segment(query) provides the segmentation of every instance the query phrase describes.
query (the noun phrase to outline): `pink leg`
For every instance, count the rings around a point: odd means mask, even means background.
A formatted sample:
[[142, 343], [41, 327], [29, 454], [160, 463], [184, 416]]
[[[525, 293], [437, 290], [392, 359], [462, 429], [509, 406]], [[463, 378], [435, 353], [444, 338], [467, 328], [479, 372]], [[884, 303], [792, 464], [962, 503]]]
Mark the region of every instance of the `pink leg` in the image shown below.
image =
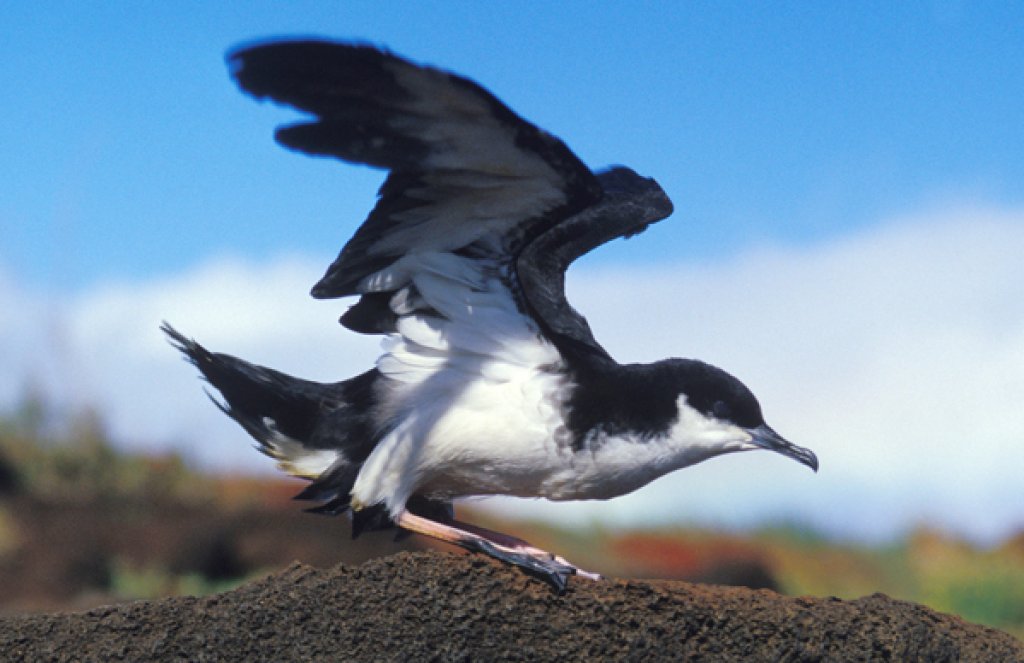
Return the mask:
[[481, 527], [453, 520], [452, 525], [462, 530], [479, 536], [497, 545], [516, 551], [539, 557], [548, 557], [561, 564], [574, 567], [576, 575], [593, 580], [601, 580], [601, 575], [580, 569], [561, 556], [555, 555], [537, 547], [517, 537]]
[[518, 538], [459, 523], [449, 525], [430, 520], [404, 510], [395, 522], [401, 528], [474, 551], [481, 552], [506, 562], [516, 565], [549, 581], [561, 592], [565, 589], [568, 575], [577, 575], [591, 579], [600, 579], [600, 575], [583, 571], [561, 558], [534, 547]]

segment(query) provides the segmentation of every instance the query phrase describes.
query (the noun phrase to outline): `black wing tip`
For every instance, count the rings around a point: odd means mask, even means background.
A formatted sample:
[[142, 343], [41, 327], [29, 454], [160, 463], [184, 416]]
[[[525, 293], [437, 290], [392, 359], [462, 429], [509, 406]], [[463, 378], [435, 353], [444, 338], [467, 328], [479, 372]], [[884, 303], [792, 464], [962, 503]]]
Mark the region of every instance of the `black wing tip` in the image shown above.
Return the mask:
[[239, 60], [259, 51], [281, 53], [319, 51], [372, 51], [389, 54], [392, 52], [386, 47], [368, 40], [358, 39], [334, 38], [316, 34], [298, 34], [292, 35], [255, 38], [241, 42], [229, 49], [225, 57], [228, 62]]
[[359, 293], [357, 293], [349, 287], [341, 287], [337, 284], [335, 279], [329, 279], [326, 277], [317, 282], [311, 289], [309, 294], [316, 299], [331, 299], [343, 297]]
[[[674, 210], [673, 202], [655, 178], [642, 176], [628, 166], [618, 165], [613, 165], [595, 174], [605, 195], [616, 196], [626, 196], [644, 204], [649, 210], [648, 220], [640, 230], [645, 229], [650, 224], [670, 216]], [[625, 234], [627, 238], [637, 232]]]
[[257, 98], [276, 97], [272, 89], [268, 89], [267, 80], [278, 81], [282, 75], [312, 69], [319, 70], [339, 64], [360, 62], [364, 64], [379, 63], [385, 59], [398, 57], [384, 46], [367, 41], [354, 40], [339, 40], [313, 35], [299, 35], [295, 36], [263, 38], [244, 42], [228, 50], [225, 56], [230, 75], [243, 90]]
[[399, 255], [369, 256], [351, 250], [352, 239], [339, 256], [329, 267], [324, 275], [310, 290], [311, 296], [316, 299], [331, 299], [354, 295], [366, 294], [365, 290], [360, 287], [360, 283], [366, 276], [377, 272], [388, 267], [398, 259]]
[[339, 322], [348, 329], [363, 334], [386, 334], [396, 331], [398, 317], [391, 308], [390, 302], [394, 294], [393, 292], [376, 292], [365, 294], [340, 317]]
[[369, 42], [361, 42], [357, 40], [341, 40], [313, 34], [295, 35], [256, 38], [241, 42], [229, 49], [225, 55], [226, 62], [232, 67], [244, 64], [246, 60], [257, 58], [263, 59], [267, 55], [272, 59], [282, 56], [306, 55], [311, 52], [344, 49], [365, 49], [382, 50]]

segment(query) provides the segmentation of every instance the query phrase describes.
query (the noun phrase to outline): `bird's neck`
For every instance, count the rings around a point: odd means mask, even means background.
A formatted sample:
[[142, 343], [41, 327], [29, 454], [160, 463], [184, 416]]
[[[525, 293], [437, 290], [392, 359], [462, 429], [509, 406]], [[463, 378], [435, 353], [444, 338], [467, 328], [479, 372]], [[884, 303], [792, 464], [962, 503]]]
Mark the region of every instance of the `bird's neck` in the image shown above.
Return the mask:
[[624, 365], [608, 360], [594, 361], [574, 372], [574, 388], [567, 405], [566, 419], [576, 446], [583, 446], [597, 435], [635, 434], [641, 437], [652, 437], [667, 432], [678, 415], [674, 392], [661, 383], [656, 364], [632, 364]]

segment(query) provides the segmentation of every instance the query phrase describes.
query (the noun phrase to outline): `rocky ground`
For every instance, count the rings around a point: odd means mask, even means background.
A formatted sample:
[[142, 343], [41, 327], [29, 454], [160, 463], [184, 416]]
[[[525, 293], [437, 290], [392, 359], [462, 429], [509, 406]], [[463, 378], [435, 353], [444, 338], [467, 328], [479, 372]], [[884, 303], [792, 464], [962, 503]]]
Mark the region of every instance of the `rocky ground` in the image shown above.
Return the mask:
[[573, 579], [566, 594], [557, 597], [546, 584], [482, 557], [433, 552], [403, 553], [357, 565], [321, 570], [299, 564], [230, 592], [206, 598], [176, 598], [139, 602], [67, 614], [10, 616], [0, 619], [0, 660], [63, 661], [175, 660], [188, 661], [480, 661], [613, 660], [918, 661], [1024, 661], [1024, 644], [1009, 635], [913, 604], [876, 595], [851, 601], [822, 598], [788, 598], [770, 591], [697, 585], [676, 581], [592, 581]]

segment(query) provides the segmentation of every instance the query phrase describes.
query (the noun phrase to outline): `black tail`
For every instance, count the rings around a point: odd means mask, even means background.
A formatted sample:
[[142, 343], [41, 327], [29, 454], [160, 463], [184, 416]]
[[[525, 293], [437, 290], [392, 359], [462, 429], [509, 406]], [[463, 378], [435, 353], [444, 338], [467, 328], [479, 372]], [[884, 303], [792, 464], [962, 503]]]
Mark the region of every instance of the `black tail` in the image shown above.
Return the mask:
[[304, 380], [224, 354], [210, 352], [165, 323], [160, 327], [170, 340], [221, 394], [225, 402], [219, 402], [211, 396], [215, 404], [236, 421], [257, 441], [259, 450], [278, 461], [280, 467], [288, 473], [313, 481], [295, 498], [322, 502], [310, 511], [335, 515], [348, 511], [351, 490], [360, 467], [377, 443], [379, 434], [372, 420], [375, 385], [381, 375], [374, 369], [346, 381], [328, 384]]

